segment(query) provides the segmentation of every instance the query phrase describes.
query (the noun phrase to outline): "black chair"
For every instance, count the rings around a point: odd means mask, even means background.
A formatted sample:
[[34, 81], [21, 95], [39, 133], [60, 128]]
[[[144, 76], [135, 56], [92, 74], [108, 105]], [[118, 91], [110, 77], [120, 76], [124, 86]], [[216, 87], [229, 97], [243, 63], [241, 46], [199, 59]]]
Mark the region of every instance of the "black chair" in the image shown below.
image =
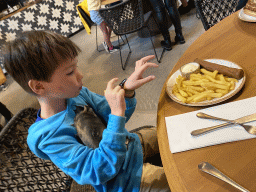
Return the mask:
[[70, 191], [72, 181], [71, 177], [66, 175], [57, 167], [49, 160], [45, 161], [35, 156], [30, 150], [27, 144], [26, 140], [28, 132], [28, 128], [34, 123], [36, 118], [37, 110], [32, 108], [27, 108], [22, 110], [14, 116], [10, 120], [0, 133], [0, 191], [6, 192], [23, 191]]
[[129, 52], [124, 63], [123, 64], [122, 58], [121, 47], [120, 50], [120, 56], [122, 68], [124, 70], [129, 58], [131, 53], [131, 49], [127, 38], [126, 35], [129, 34], [136, 32], [144, 28], [147, 28], [149, 32], [151, 41], [157, 61], [160, 63], [165, 49], [163, 49], [160, 59], [159, 60], [153, 43], [152, 38], [151, 32], [148, 27], [148, 23], [149, 19], [152, 15], [152, 11], [147, 12], [149, 13], [144, 14], [143, 11], [142, 4], [141, 0], [128, 0], [121, 3], [107, 8], [103, 8], [99, 10], [99, 12], [102, 17], [108, 25], [118, 37], [119, 47], [120, 45], [120, 41], [119, 36], [120, 38], [123, 34], [125, 37], [129, 48]]
[[238, 0], [195, 0], [195, 5], [200, 18], [203, 24], [205, 30], [207, 30], [211, 27], [216, 24], [220, 21], [226, 17], [230, 15], [236, 11], [236, 7], [238, 3]]
[[91, 28], [93, 26], [97, 27], [96, 28], [96, 48], [98, 52], [100, 52], [106, 49], [102, 48], [104, 49], [99, 49], [98, 40], [98, 28], [97, 24], [94, 23], [91, 19], [79, 5], [78, 4], [77, 8], [83, 18], [89, 26]]
[[6, 124], [8, 123], [13, 116], [13, 115], [9, 109], [1, 102], [0, 103], [0, 114], [4, 117], [5, 121], [4, 124], [0, 124], [0, 131], [2, 130], [5, 125]]

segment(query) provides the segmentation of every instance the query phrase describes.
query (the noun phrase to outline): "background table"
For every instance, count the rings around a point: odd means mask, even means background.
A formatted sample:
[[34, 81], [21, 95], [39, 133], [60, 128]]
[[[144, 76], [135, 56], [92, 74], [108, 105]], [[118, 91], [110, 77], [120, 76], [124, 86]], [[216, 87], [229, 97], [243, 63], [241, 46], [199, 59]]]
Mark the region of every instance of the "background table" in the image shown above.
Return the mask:
[[[200, 171], [198, 168], [199, 163], [206, 161], [210, 163], [244, 187], [251, 191], [256, 191], [256, 139], [253, 139], [222, 144], [193, 150], [172, 154], [169, 147], [167, 132], [165, 122], [165, 117], [185, 113], [201, 109], [204, 107], [190, 107], [179, 104], [170, 99], [166, 92], [166, 82], [165, 82], [159, 99], [157, 120], [158, 132], [158, 139], [162, 161], [172, 192], [211, 192], [216, 191], [220, 192], [227, 191], [236, 191], [236, 189], [216, 178]], [[222, 59], [231, 61], [243, 67], [246, 75], [246, 81], [244, 86], [240, 92], [233, 97], [222, 103], [248, 98], [256, 95], [256, 23], [250, 23], [242, 21], [238, 17], [238, 11], [223, 20], [219, 23], [211, 28], [203, 34], [190, 46], [171, 71], [167, 79], [185, 63], [192, 62], [195, 58], [206, 59]]]

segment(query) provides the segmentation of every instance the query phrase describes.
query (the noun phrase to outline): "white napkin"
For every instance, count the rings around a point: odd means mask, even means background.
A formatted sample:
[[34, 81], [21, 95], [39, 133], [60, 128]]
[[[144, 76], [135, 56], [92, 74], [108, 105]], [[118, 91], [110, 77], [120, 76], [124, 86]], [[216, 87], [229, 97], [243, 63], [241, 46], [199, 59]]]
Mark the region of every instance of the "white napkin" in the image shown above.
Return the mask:
[[[204, 128], [211, 126], [217, 125], [226, 122], [208, 119], [201, 119], [196, 116], [196, 113], [201, 112], [214, 116], [232, 120], [251, 114], [256, 113], [256, 97], [252, 97], [242, 100], [236, 101], [221, 105], [187, 113], [168, 117], [165, 118], [169, 142], [170, 149], [172, 153], [175, 153], [189, 150], [199, 148], [230, 142], [247, 139], [256, 138], [256, 135], [249, 134], [244, 128], [238, 125], [230, 125], [214, 131], [209, 133], [198, 136], [192, 136], [190, 133], [194, 130]], [[256, 121], [245, 124], [256, 125]]]

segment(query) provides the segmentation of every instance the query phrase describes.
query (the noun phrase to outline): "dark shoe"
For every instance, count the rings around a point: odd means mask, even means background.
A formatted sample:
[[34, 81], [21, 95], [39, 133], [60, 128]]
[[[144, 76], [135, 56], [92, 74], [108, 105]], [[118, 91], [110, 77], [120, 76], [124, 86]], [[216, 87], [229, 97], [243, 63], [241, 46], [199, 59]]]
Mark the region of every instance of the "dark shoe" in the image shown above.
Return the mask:
[[176, 34], [175, 39], [175, 43], [184, 44], [185, 42], [185, 40], [182, 34]]
[[162, 40], [164, 41], [161, 41], [161, 46], [168, 51], [172, 50], [172, 46], [170, 41], [166, 40]]

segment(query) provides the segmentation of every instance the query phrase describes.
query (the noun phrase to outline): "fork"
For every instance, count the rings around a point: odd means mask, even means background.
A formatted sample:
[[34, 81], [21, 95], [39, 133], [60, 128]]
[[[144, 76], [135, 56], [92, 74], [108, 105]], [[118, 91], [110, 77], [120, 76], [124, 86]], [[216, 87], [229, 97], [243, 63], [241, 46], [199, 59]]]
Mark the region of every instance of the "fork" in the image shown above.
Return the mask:
[[209, 115], [201, 112], [200, 112], [196, 114], [198, 116], [196, 117], [207, 119], [211, 119], [224, 121], [228, 122], [228, 123], [215, 126], [202, 129], [193, 131], [190, 133], [195, 136], [198, 135], [202, 134], [206, 132], [212, 131], [221, 127], [223, 127], [230, 124], [236, 124], [242, 126], [247, 132], [251, 134], [256, 135], [256, 127], [251, 125], [245, 125], [241, 123], [238, 123], [232, 120], [225, 119], [212, 116]]
[[198, 165], [198, 168], [204, 172], [216, 177], [219, 179], [224, 180], [222, 181], [226, 182], [236, 188], [243, 192], [248, 192], [250, 191], [241, 186], [231, 179], [225, 175], [209, 163], [207, 162], [203, 162]]

